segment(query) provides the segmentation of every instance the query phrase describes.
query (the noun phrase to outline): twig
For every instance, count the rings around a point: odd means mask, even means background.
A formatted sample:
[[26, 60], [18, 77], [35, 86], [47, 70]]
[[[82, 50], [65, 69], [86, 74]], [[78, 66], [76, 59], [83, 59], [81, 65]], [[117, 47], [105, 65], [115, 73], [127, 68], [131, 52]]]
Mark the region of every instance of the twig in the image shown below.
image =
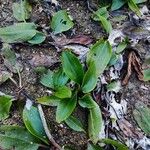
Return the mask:
[[41, 120], [43, 124], [44, 129], [47, 136], [50, 141], [57, 149], [62, 150], [62, 149], [56, 142], [53, 138], [48, 128], [44, 114], [41, 104], [38, 104], [38, 108]]
[[21, 75], [19, 69], [17, 69], [17, 71], [19, 79], [19, 88], [22, 88], [22, 80]]
[[16, 81], [11, 77], [8, 78], [14, 83], [17, 88], [18, 86], [18, 85]]

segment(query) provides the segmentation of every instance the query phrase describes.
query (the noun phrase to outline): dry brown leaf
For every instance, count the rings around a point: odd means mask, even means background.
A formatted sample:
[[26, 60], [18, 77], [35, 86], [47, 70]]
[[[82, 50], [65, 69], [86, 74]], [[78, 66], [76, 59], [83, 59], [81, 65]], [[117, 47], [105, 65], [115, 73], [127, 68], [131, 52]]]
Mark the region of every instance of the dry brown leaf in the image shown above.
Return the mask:
[[136, 54], [134, 51], [131, 51], [128, 56], [128, 64], [127, 73], [125, 77], [122, 82], [122, 85], [127, 85], [129, 81], [129, 79], [132, 73], [132, 69], [134, 69], [136, 72], [137, 76], [140, 81], [143, 81], [143, 76], [142, 67], [140, 59]]
[[29, 62], [30, 64], [35, 67], [42, 66], [47, 67], [52, 66], [56, 61], [57, 63], [57, 59], [53, 59], [55, 58], [51, 56], [47, 56], [42, 54], [40, 55], [41, 54], [37, 54], [33, 55], [33, 56], [31, 60], [29, 60]]
[[70, 44], [75, 44], [88, 45], [92, 43], [93, 41], [93, 40], [90, 36], [84, 35], [80, 35], [76, 36], [72, 38], [68, 39], [70, 38], [67, 38], [64, 36], [57, 38], [59, 37], [56, 38], [54, 37], [55, 44], [60, 47], [63, 46]]
[[141, 139], [145, 136], [143, 134], [138, 128], [134, 128], [136, 127], [134, 126], [125, 119], [120, 119], [122, 120], [118, 120], [117, 122], [120, 128], [125, 136], [130, 138]]

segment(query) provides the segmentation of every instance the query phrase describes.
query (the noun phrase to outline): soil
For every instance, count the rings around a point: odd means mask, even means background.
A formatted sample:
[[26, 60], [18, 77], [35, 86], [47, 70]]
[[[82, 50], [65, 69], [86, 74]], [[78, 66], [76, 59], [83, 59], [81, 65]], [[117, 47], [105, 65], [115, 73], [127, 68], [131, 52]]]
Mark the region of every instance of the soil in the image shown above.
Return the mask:
[[[47, 89], [42, 86], [39, 82], [39, 77], [34, 70], [33, 66], [29, 62], [35, 54], [46, 55], [50, 56], [52, 59], [51, 64], [49, 64], [49, 68], [54, 69], [59, 63], [60, 59], [60, 55], [57, 51], [53, 46], [47, 44], [48, 39], [41, 45], [35, 46], [31, 46], [27, 44], [16, 44], [12, 45], [13, 49], [19, 56], [19, 58], [24, 67], [23, 71], [21, 72], [22, 80], [22, 84], [25, 89], [30, 96], [34, 99], [45, 95]], [[86, 1], [78, 0], [59, 0], [60, 5], [63, 9], [67, 9], [73, 18], [75, 25], [73, 29], [65, 34], [69, 37], [73, 35], [77, 35], [84, 34], [92, 36], [95, 40], [108, 35], [104, 32], [99, 24], [99, 23], [92, 21], [91, 16], [91, 12], [88, 10]], [[79, 132], [76, 132], [72, 130], [67, 126], [63, 123], [58, 125], [55, 120], [55, 108], [51, 107], [47, 107], [43, 106], [44, 111], [53, 136], [57, 143], [58, 143], [62, 146], [66, 145], [71, 147], [77, 150], [85, 150], [87, 146], [88, 140], [87, 136], [83, 133]], [[130, 123], [136, 123], [131, 119], [133, 119], [132, 114], [132, 110], [134, 105], [137, 101], [141, 101], [150, 106], [150, 82], [145, 82], [139, 81], [134, 72], [127, 86], [122, 88], [121, 92], [122, 98], [128, 101], [128, 113], [127, 119], [128, 117]], [[10, 25], [16, 22], [12, 14], [12, 6], [13, 0], [0, 0], [0, 27]], [[32, 16], [30, 20], [36, 22], [40, 26], [44, 27], [43, 31], [48, 33], [50, 31], [49, 26], [49, 20], [50, 16], [49, 16], [44, 12], [40, 12], [41, 5], [33, 3], [33, 11]], [[21, 114], [18, 108], [22, 109], [22, 102], [24, 98], [20, 98], [19, 102], [14, 103], [11, 112], [10, 117], [2, 122], [0, 124], [14, 124], [23, 125], [22, 121]], [[150, 45], [147, 41], [143, 40], [135, 46], [135, 48], [139, 54], [141, 59], [143, 63], [145, 58], [150, 52]], [[8, 94], [18, 96], [18, 91], [11, 81], [8, 81], [1, 85], [0, 86], [0, 91]], [[127, 58], [128, 57], [124, 56], [124, 69], [122, 73], [121, 77], [124, 77], [127, 67]], [[86, 114], [81, 115], [84, 111], [79, 109], [75, 114], [81, 118], [85, 118]], [[118, 26], [115, 22], [112, 26]], [[18, 76], [14, 76], [16, 80], [18, 80]], [[126, 12], [123, 8], [122, 13]], [[87, 120], [83, 121], [86, 123]], [[54, 149], [53, 147], [50, 149]]]

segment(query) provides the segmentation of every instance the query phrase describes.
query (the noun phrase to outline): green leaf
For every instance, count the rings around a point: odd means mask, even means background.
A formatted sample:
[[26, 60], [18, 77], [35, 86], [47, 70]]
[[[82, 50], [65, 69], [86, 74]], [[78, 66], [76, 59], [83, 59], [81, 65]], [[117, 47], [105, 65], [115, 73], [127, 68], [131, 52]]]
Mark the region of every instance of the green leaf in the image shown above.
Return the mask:
[[120, 81], [113, 81], [109, 84], [107, 84], [107, 90], [110, 91], [119, 92], [120, 88], [121, 90], [121, 85]]
[[72, 129], [76, 131], [82, 132], [81, 131], [85, 132], [84, 128], [81, 122], [76, 118], [72, 116], [71, 116], [65, 120], [65, 123]]
[[98, 145], [96, 145], [88, 143], [88, 147], [87, 150], [104, 150]]
[[88, 94], [84, 95], [80, 100], [79, 98], [79, 105], [84, 108], [94, 108], [95, 106], [95, 102], [91, 96], [90, 94]]
[[56, 88], [54, 93], [54, 97], [55, 96], [59, 98], [63, 98], [61, 99], [66, 98], [70, 98], [72, 94], [72, 93], [71, 89], [65, 86], [61, 86], [61, 87]]
[[52, 70], [48, 70], [48, 72], [42, 75], [41, 78], [40, 83], [45, 86], [53, 89], [58, 89], [56, 88], [64, 86], [68, 81], [68, 78], [65, 74], [62, 69], [60, 69], [55, 72], [50, 71]]
[[60, 70], [57, 70], [54, 74], [53, 80], [55, 88], [56, 87], [63, 86], [68, 82], [68, 78], [65, 73], [64, 73], [62, 69], [58, 69]]
[[75, 93], [74, 96], [72, 98], [62, 99], [59, 103], [57, 107], [56, 114], [56, 121], [59, 123], [65, 120], [71, 115], [74, 110], [76, 106], [77, 100], [77, 96]]
[[136, 107], [136, 108], [133, 112], [134, 118], [141, 129], [148, 135], [150, 135], [150, 123], [149, 125], [150, 119], [150, 110], [144, 103], [140, 102], [135, 105]]
[[32, 106], [29, 108], [27, 108], [26, 105], [23, 111], [23, 120], [26, 127], [30, 133], [41, 140], [47, 144], [48, 144], [48, 140], [43, 126], [38, 110], [36, 107]]
[[112, 0], [112, 4], [111, 9], [113, 11], [118, 9], [122, 7], [126, 2], [125, 0]]
[[135, 3], [138, 4], [146, 2], [148, 0], [135, 0]]
[[3, 44], [2, 53], [2, 54], [4, 58], [4, 64], [11, 72], [16, 73], [20, 72], [24, 69], [23, 68], [22, 64], [17, 61], [17, 58], [15, 53], [11, 48], [9, 44]]
[[135, 2], [135, 0], [128, 0], [128, 4], [129, 8], [139, 16], [141, 16], [141, 13], [138, 7]]
[[112, 30], [112, 26], [110, 21], [105, 18], [101, 16], [99, 16], [99, 18], [103, 27], [106, 31], [108, 33], [110, 33]]
[[52, 95], [50, 96], [44, 96], [37, 99], [37, 102], [44, 105], [53, 106], [58, 106], [59, 103], [61, 99], [60, 99], [57, 97]]
[[107, 7], [103, 7], [99, 9], [95, 12], [94, 11], [93, 17], [92, 15], [93, 20], [97, 21], [101, 21], [101, 23], [103, 27], [107, 32], [108, 33], [110, 33], [112, 31], [112, 27], [110, 21], [106, 19], [110, 16], [109, 15], [107, 9]]
[[96, 42], [91, 48], [88, 54], [87, 58], [87, 62], [88, 66], [92, 65], [90, 64], [94, 62], [96, 67], [96, 73], [97, 77], [101, 75], [105, 69], [109, 62], [111, 58], [112, 54], [112, 49], [108, 41], [101, 40], [97, 42]]
[[62, 63], [63, 69], [67, 76], [72, 80], [80, 84], [82, 83], [84, 73], [83, 68], [77, 57], [70, 52], [66, 51], [62, 53]]
[[0, 126], [0, 145], [1, 149], [5, 150], [7, 149], [24, 150], [36, 150], [38, 149], [40, 145], [36, 142], [38, 142], [25, 128], [17, 126]]
[[118, 141], [110, 139], [103, 139], [99, 142], [102, 142], [106, 144], [110, 144], [115, 147], [118, 149], [116, 150], [129, 150], [129, 148], [123, 144]]
[[88, 110], [90, 111], [88, 118], [88, 130], [89, 136], [91, 141], [95, 144], [98, 142], [99, 138], [99, 134], [101, 130], [102, 124], [102, 118], [101, 111], [97, 103], [95, 101], [95, 107]]
[[91, 63], [89, 67], [87, 72], [85, 74], [83, 79], [82, 88], [83, 93], [87, 93], [93, 90], [95, 87], [97, 83], [97, 82], [96, 67], [94, 62], [92, 63]]
[[37, 31], [36, 30], [35, 31], [36, 27], [34, 23], [19, 23], [6, 27], [0, 28], [0, 38], [1, 38], [3, 42], [10, 43], [21, 42], [25, 42], [31, 39], [35, 36]]
[[149, 81], [150, 79], [150, 69], [145, 69], [144, 71], [143, 69], [144, 81]]
[[4, 68], [0, 68], [0, 85], [6, 81], [11, 77], [13, 76], [13, 74], [9, 72], [6, 70], [6, 71], [2, 69]]
[[51, 70], [47, 70], [49, 71], [45, 74], [43, 74], [40, 80], [40, 83], [45, 86], [50, 88], [54, 89], [54, 85], [53, 80], [54, 74]]
[[96, 12], [94, 12], [92, 16], [93, 20], [98, 21], [100, 21], [99, 16], [101, 16], [107, 19], [109, 16], [109, 14], [107, 10], [107, 7], [101, 7], [103, 8], [99, 8]]
[[117, 53], [115, 54], [120, 54], [127, 46], [127, 42], [125, 41], [123, 41], [120, 43], [119, 44], [117, 47], [115, 52]]
[[65, 10], [61, 10], [57, 12], [56, 12], [53, 17], [52, 20], [51, 24], [51, 28], [52, 28], [55, 34], [61, 33], [68, 30], [73, 27], [74, 24], [69, 17], [66, 11]]
[[34, 44], [39, 44], [45, 41], [46, 37], [43, 33], [39, 32], [36, 33], [36, 34], [32, 39], [28, 40], [29, 43]]
[[5, 96], [0, 96], [0, 120], [4, 120], [4, 119], [8, 118], [11, 105], [12, 105], [12, 98], [4, 95]]
[[14, 17], [19, 21], [25, 21], [25, 20], [30, 18], [30, 14], [32, 10], [32, 8], [28, 1], [29, 0], [21, 0], [20, 3], [13, 3], [13, 4], [12, 8]]
[[118, 59], [118, 56], [120, 55], [118, 55], [113, 52], [110, 60], [108, 65], [111, 66], [116, 64]]

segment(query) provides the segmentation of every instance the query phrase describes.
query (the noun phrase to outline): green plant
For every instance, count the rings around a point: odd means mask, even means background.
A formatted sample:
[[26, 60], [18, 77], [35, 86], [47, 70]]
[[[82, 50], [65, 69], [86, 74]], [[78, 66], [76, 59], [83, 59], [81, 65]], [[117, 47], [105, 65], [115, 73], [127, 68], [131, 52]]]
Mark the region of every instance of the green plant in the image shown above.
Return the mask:
[[[55, 72], [49, 71], [41, 77], [41, 83], [52, 90], [52, 96], [45, 97], [38, 99], [38, 102], [42, 104], [53, 105], [52, 100], [57, 107], [56, 114], [56, 121], [59, 123], [64, 121], [73, 129], [80, 131], [84, 131], [83, 127], [79, 121], [73, 117], [71, 115], [77, 106], [77, 102], [82, 108], [88, 109], [89, 113], [88, 118], [88, 130], [89, 136], [93, 143], [97, 143], [99, 139], [99, 133], [101, 129], [101, 125], [102, 121], [101, 111], [98, 105], [91, 96], [91, 92], [93, 91], [96, 86], [98, 78], [103, 72], [108, 64], [110, 60], [112, 53], [111, 47], [108, 41], [101, 40], [94, 44], [91, 48], [88, 54], [86, 62], [86, 67], [82, 65], [76, 56], [67, 49], [62, 54], [62, 69]], [[70, 88], [69, 83], [73, 80], [74, 86]], [[86, 68], [88, 69], [83, 69]]]

